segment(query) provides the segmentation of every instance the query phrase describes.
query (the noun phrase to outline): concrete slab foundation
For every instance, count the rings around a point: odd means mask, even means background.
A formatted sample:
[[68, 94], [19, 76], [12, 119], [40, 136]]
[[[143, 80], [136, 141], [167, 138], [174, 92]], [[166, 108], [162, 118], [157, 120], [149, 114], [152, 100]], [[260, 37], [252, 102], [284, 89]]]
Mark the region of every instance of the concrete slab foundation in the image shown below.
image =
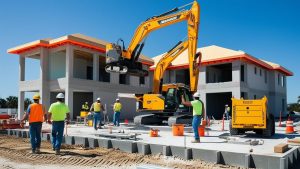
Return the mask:
[[99, 147], [103, 147], [108, 149], [112, 148], [112, 143], [110, 139], [102, 138], [97, 138], [98, 144]]
[[81, 145], [86, 148], [90, 146], [89, 145], [88, 138], [84, 137], [76, 136], [74, 136], [74, 144], [77, 145]]
[[120, 140], [112, 139], [111, 142], [112, 143], [112, 147], [116, 149], [120, 149], [122, 151], [130, 153], [136, 153], [138, 152], [137, 143], [129, 140]]
[[[289, 168], [294, 169], [300, 168], [300, 146], [290, 146], [288, 151], [282, 154], [278, 153], [273, 153], [273, 144], [277, 144], [276, 139], [266, 139], [264, 145], [250, 147], [249, 145], [239, 145], [221, 142], [218, 140], [218, 136], [202, 137], [203, 142], [198, 144], [189, 144], [189, 141], [185, 142], [184, 137], [176, 137], [170, 139], [171, 135], [166, 130], [164, 136], [161, 130], [162, 137], [148, 139], [144, 137], [138, 141], [97, 137], [97, 133], [92, 131], [87, 128], [79, 133], [80, 129], [76, 128], [77, 133], [72, 131], [71, 126], [68, 130], [69, 135], [64, 137], [66, 144], [72, 145], [74, 144], [92, 148], [98, 147], [111, 148], [115, 148], [128, 153], [139, 153], [144, 155], [153, 154], [151, 155], [161, 154], [167, 156], [176, 156], [180, 158], [188, 160], [191, 159], [198, 159], [211, 162], [213, 163], [222, 164], [234, 165], [247, 168], [278, 169], [285, 169]], [[28, 136], [28, 130], [20, 129], [15, 129], [13, 130], [7, 130], [7, 135], [14, 135], [18, 137], [23, 137]], [[42, 140], [50, 140], [52, 134], [48, 133], [42, 133]], [[267, 152], [263, 151], [264, 148], [270, 149]], [[106, 130], [99, 131], [105, 134]], [[250, 148], [254, 150], [253, 152], [249, 152]], [[163, 142], [162, 139], [163, 139], [170, 142]], [[193, 138], [191, 133], [190, 138]]]
[[98, 140], [93, 138], [88, 138], [88, 144], [90, 148], [94, 148], [99, 147]]

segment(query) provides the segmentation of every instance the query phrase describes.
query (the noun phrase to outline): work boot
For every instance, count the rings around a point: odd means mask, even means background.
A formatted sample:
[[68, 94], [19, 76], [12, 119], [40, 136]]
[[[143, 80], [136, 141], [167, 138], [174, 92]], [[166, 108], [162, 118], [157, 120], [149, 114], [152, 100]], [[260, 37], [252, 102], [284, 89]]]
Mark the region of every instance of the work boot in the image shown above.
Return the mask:
[[192, 140], [191, 143], [200, 143], [200, 139], [194, 139], [196, 140]]
[[32, 152], [32, 154], [36, 154], [36, 150], [32, 150], [31, 154]]
[[55, 155], [60, 155], [60, 150], [58, 149], [56, 150], [55, 151]]
[[37, 148], [36, 151], [37, 154], [41, 153], [40, 152], [40, 148]]

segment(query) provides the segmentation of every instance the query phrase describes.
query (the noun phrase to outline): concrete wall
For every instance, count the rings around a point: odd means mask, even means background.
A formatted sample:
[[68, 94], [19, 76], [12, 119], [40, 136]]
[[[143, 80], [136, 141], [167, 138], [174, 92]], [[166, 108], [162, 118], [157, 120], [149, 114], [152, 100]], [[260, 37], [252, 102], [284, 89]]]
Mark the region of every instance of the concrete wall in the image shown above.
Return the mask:
[[58, 51], [60, 52], [50, 53], [49, 56], [49, 79], [52, 80], [65, 77], [66, 63], [66, 52], [64, 51]]
[[90, 66], [88, 67], [93, 67], [93, 62], [91, 61], [89, 61], [83, 58], [75, 57], [74, 60], [74, 77], [77, 78], [83, 79], [87, 79], [87, 67]]

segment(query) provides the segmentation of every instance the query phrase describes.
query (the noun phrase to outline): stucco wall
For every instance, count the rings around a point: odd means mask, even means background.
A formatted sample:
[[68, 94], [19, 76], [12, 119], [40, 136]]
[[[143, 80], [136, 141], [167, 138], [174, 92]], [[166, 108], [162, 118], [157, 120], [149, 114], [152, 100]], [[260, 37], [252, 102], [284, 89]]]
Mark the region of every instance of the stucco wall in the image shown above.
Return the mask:
[[65, 77], [66, 63], [66, 52], [64, 51], [58, 51], [60, 52], [50, 53], [49, 56], [49, 78], [50, 80], [54, 80], [60, 78]]

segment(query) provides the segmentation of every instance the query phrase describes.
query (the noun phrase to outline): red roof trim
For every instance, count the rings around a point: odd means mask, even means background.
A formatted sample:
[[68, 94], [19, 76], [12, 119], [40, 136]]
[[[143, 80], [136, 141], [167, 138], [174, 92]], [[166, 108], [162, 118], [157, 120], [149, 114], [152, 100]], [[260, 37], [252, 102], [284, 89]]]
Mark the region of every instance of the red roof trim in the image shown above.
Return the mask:
[[[48, 44], [40, 42], [40, 43], [25, 47], [20, 49], [15, 50], [8, 52], [11, 54], [20, 54], [22, 53], [38, 47], [54, 48], [57, 47], [67, 44], [70, 44], [85, 48], [97, 51], [103, 53], [104, 53], [107, 51], [103, 48], [99, 47], [85, 43], [80, 42], [68, 39], [60, 41], [54, 43]], [[154, 63], [150, 63], [143, 61], [142, 64], [152, 66], [153, 64]]]
[[[253, 63], [260, 66], [265, 68], [269, 70], [276, 70], [280, 71], [284, 73], [288, 76], [292, 76], [293, 74], [293, 73], [280, 66], [280, 67], [275, 68], [268, 64], [251, 56], [247, 54], [241, 54], [243, 55], [239, 55], [226, 57], [219, 59], [214, 59], [203, 61], [201, 62], [200, 66], [203, 65], [210, 65], [218, 63], [224, 63], [231, 62], [237, 60], [243, 60], [247, 62]], [[184, 64], [180, 65], [172, 65], [168, 67], [168, 70], [183, 69], [189, 68], [189, 65], [187, 64]], [[155, 67], [148, 70], [153, 71], [154, 71]]]
[[29, 46], [15, 50], [9, 52], [9, 53], [14, 54], [19, 54], [35, 48], [40, 47], [52, 48], [63, 45], [68, 43], [71, 44], [86, 48], [98, 51], [98, 52], [105, 53], [105, 49], [92, 45], [85, 43], [80, 42], [68, 39], [67, 39], [65, 40], [64, 40], [49, 44], [41, 43], [40, 41], [40, 43]]

